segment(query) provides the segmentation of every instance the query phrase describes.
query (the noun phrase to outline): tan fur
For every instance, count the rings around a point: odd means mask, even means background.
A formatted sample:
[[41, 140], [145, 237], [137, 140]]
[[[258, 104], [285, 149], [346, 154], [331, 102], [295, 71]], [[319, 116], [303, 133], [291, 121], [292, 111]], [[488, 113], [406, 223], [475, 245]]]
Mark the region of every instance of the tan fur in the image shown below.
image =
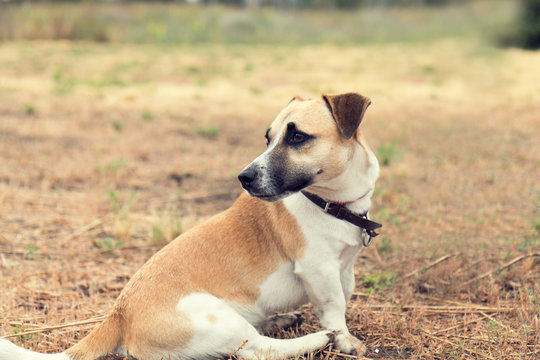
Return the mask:
[[113, 351], [115, 349], [119, 346], [123, 330], [123, 325], [124, 323], [120, 315], [113, 311], [103, 322], [91, 331], [91, 333], [78, 343], [66, 351], [66, 353], [72, 356], [73, 360], [93, 360], [107, 352]]
[[366, 152], [370, 152], [372, 151], [367, 141], [360, 130], [358, 130], [355, 136], [358, 143], [363, 147]]
[[115, 320], [103, 323], [67, 353], [78, 355], [81, 360], [91, 359], [85, 354], [96, 354], [95, 349], [102, 351], [105, 347], [99, 342], [107, 340], [106, 350], [110, 351], [119, 345], [125, 346], [130, 354], [138, 358], [144, 358], [154, 351], [164, 351], [180, 348], [188, 342], [192, 335], [192, 325], [187, 315], [178, 312], [175, 307], [181, 298], [195, 292], [204, 292], [226, 300], [249, 304], [254, 303], [259, 295], [259, 287], [269, 275], [275, 271], [281, 263], [294, 260], [302, 256], [305, 245], [305, 240], [296, 221], [287, 211], [281, 202], [268, 203], [242, 194], [231, 208], [175, 239], [152, 257], [132, 278], [126, 286], [117, 301], [113, 312]]
[[318, 133], [330, 133], [339, 136], [339, 134], [333, 121], [331, 115], [322, 99], [309, 99], [311, 100], [292, 101], [281, 111], [271, 125], [270, 136], [272, 137], [276, 136], [281, 124], [285, 121], [290, 122], [295, 122], [299, 123], [300, 118], [302, 124], [299, 128], [300, 130], [310, 132], [315, 132], [314, 135]]
[[216, 322], [217, 318], [214, 314], [207, 314], [206, 317], [210, 323], [214, 324]]
[[294, 101], [304, 101], [304, 99], [299, 96], [295, 96], [288, 102], [290, 103]]

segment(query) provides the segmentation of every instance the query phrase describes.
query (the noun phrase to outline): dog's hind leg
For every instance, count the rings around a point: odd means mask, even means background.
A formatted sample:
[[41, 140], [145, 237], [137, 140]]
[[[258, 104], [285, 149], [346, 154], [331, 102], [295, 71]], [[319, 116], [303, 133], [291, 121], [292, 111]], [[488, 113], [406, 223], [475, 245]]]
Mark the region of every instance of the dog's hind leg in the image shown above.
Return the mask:
[[322, 348], [333, 339], [333, 332], [323, 331], [292, 339], [276, 339], [261, 335], [255, 327], [226, 302], [208, 294], [197, 293], [188, 296], [179, 301], [176, 311], [180, 311], [188, 316], [192, 325], [192, 334], [189, 342], [177, 351], [181, 358], [192, 359], [215, 358], [224, 355], [236, 355], [243, 359], [282, 359], [309, 352], [313, 352]]

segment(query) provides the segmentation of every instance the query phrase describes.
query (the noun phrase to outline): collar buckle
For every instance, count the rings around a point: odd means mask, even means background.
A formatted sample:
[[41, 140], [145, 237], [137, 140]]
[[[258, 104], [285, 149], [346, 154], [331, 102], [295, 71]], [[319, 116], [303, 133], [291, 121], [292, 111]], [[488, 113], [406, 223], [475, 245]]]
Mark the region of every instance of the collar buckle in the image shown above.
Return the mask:
[[323, 213], [328, 213], [329, 207], [330, 209], [331, 204], [330, 202], [326, 202], [326, 203], [323, 210], [325, 212]]
[[365, 247], [370, 245], [374, 237], [379, 236], [375, 229], [382, 227], [382, 225], [368, 219], [367, 213], [363, 214], [354, 214], [342, 204], [327, 201], [314, 194], [302, 190], [302, 194], [312, 202], [323, 210], [323, 212], [337, 218], [353, 224], [363, 229], [362, 236], [362, 242]]
[[[364, 233], [362, 238], [362, 242], [364, 247], [368, 247], [372, 242], [374, 237], [378, 236], [379, 234], [373, 230], [370, 230], [364, 229]], [[367, 236], [367, 240], [366, 238]]]

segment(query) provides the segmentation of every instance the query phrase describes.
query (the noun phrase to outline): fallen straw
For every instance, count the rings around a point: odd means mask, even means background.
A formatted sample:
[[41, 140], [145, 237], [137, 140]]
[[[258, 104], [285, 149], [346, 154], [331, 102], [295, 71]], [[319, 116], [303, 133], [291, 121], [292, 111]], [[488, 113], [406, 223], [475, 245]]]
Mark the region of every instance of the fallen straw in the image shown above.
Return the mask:
[[102, 315], [94, 318], [63, 324], [43, 327], [30, 330], [4, 336], [4, 338], [8, 338], [22, 336], [39, 333], [63, 328], [78, 326], [96, 323], [103, 321], [106, 317], [106, 315]]
[[[460, 345], [452, 342], [440, 337], [437, 337], [433, 335], [425, 330], [424, 329], [423, 333], [434, 340], [446, 343], [447, 344], [451, 345], [454, 347], [460, 348]], [[493, 357], [489, 356], [490, 355], [483, 354], [472, 349], [463, 347], [462, 350], [471, 354], [477, 355], [485, 358], [493, 360]]]
[[436, 260], [424, 267], [415, 270], [405, 275], [404, 278], [408, 278], [418, 273], [422, 273], [435, 266], [453, 257], [457, 256], [461, 254], [460, 252], [457, 252], [452, 254], [448, 254]]
[[532, 253], [520, 256], [515, 258], [502, 266], [503, 267], [493, 269], [485, 273], [467, 281], [458, 286], [459, 287], [463, 287], [470, 284], [474, 282], [482, 279], [488, 276], [497, 271], [502, 271], [518, 262], [530, 257], [540, 257], [540, 253], [536, 252], [537, 253]]

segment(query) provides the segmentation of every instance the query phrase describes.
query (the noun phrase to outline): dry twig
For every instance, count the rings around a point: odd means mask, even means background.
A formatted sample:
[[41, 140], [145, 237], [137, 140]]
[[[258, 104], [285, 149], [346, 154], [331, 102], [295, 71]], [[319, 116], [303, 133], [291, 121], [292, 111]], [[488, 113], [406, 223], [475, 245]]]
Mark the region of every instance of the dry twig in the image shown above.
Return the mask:
[[457, 325], [444, 329], [443, 329], [433, 332], [433, 335], [435, 335], [446, 332], [463, 327], [479, 321], [480, 319], [476, 318], [478, 319], [473, 319], [469, 321], [463, 322]]
[[437, 341], [443, 342], [451, 345], [458, 348], [462, 349], [462, 350], [472, 354], [478, 355], [485, 358], [489, 359], [494, 360], [494, 358], [488, 355], [478, 352], [475, 350], [467, 348], [461, 347], [459, 345], [445, 339], [437, 337], [433, 335], [429, 332], [425, 330], [422, 331], [429, 337]]
[[451, 258], [457, 256], [461, 254], [460, 252], [455, 252], [457, 253], [449, 254], [443, 256], [424, 267], [424, 266], [409, 273], [404, 276], [404, 278], [408, 278], [418, 273], [422, 273]]
[[69, 241], [76, 237], [81, 235], [86, 232], [94, 228], [103, 223], [103, 221], [104, 217], [96, 219], [95, 219], [91, 222], [88, 224], [81, 227], [72, 233], [65, 237], [62, 241], [62, 243], [68, 242]]
[[248, 342], [248, 340], [244, 340], [240, 346], [233, 352], [232, 356], [235, 356], [237, 353], [239, 351], [245, 347], [245, 346]]
[[502, 327], [515, 334], [515, 330], [514, 330], [508, 326], [495, 319], [494, 317], [489, 315], [484, 312], [480, 312], [481, 315], [490, 320], [493, 321], [498, 324]]
[[492, 313], [511, 312], [515, 311], [515, 308], [495, 307], [490, 307], [477, 305], [465, 306], [444, 306], [422, 305], [405, 305], [371, 304], [367, 304], [364, 306], [368, 308], [379, 309], [383, 309], [390, 308], [388, 309], [411, 310], [421, 310], [429, 312], [440, 312], [444, 313], [463, 312], [470, 313], [477, 312], [488, 312]]
[[106, 315], [102, 315], [97, 317], [80, 321], [74, 322], [58, 325], [51, 326], [47, 326], [14, 334], [7, 335], [3, 338], [8, 338], [21, 336], [39, 333], [45, 332], [57, 329], [85, 325], [96, 323], [103, 321], [106, 317]]
[[336, 356], [349, 359], [365, 359], [365, 357], [361, 356], [357, 356], [346, 354], [339, 352], [330, 350], [326, 350], [322, 352], [327, 355], [329, 355]]
[[485, 273], [467, 281], [458, 286], [459, 287], [463, 287], [470, 284], [474, 282], [482, 279], [488, 276], [497, 271], [501, 271], [504, 270], [518, 262], [530, 257], [540, 257], [540, 253], [536, 252], [537, 253], [532, 253], [520, 256], [516, 258], [515, 258], [502, 266], [503, 267], [493, 269]]

